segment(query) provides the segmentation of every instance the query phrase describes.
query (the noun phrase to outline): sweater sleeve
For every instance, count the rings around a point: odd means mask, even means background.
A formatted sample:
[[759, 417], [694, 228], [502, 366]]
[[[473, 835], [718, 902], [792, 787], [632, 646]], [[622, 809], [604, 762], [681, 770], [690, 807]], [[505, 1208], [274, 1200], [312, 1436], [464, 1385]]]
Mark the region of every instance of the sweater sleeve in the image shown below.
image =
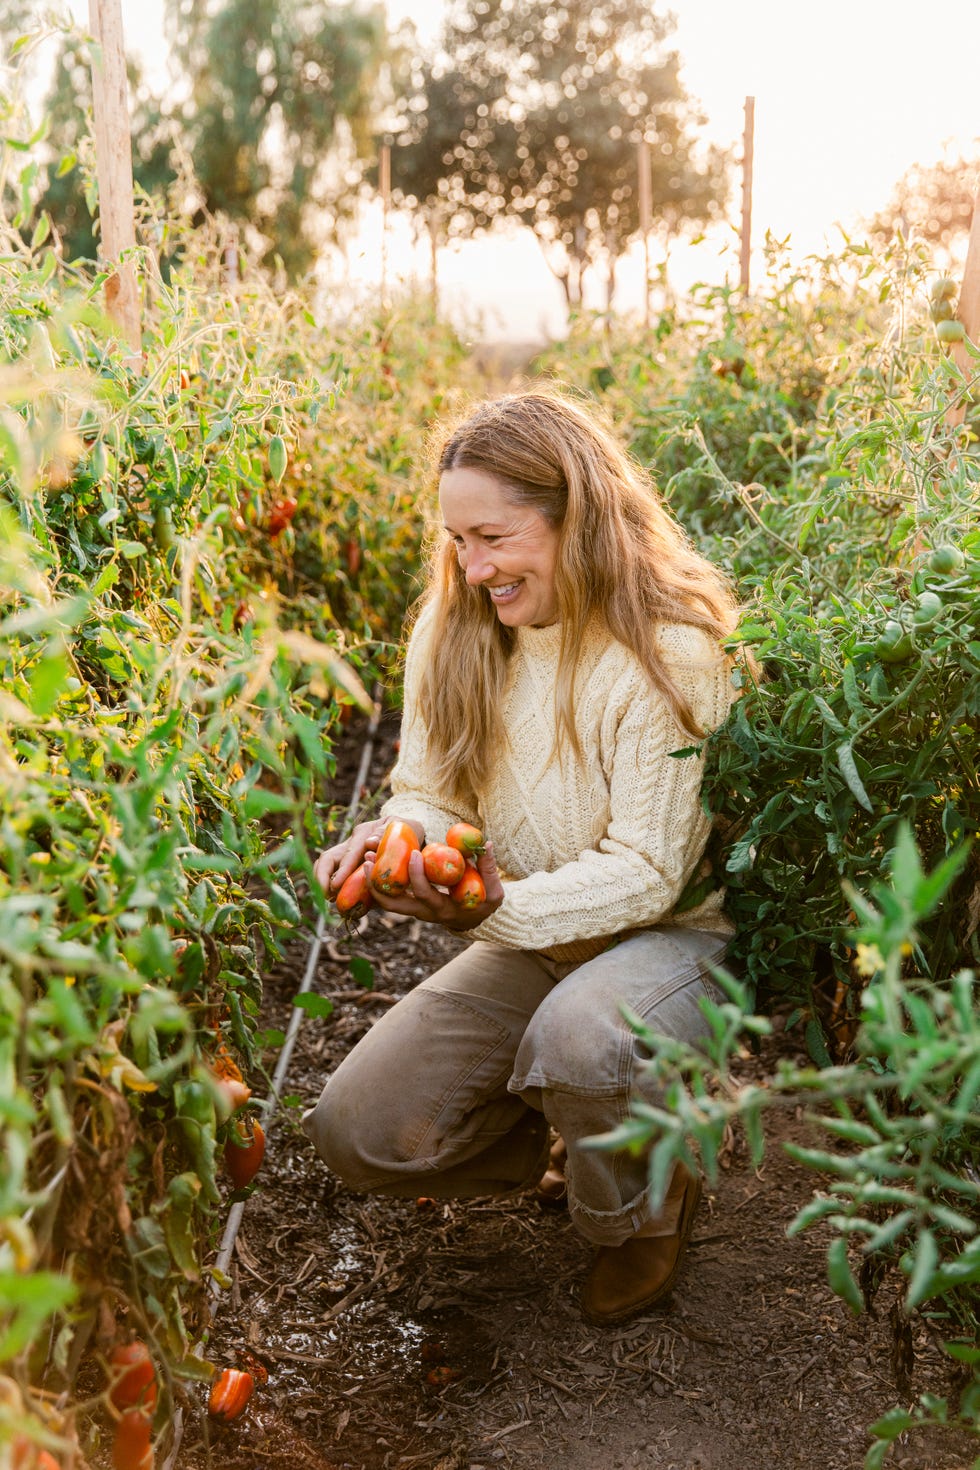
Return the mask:
[[421, 822], [428, 841], [441, 841], [449, 827], [459, 820], [481, 825], [475, 804], [455, 801], [440, 788], [429, 753], [428, 732], [419, 705], [419, 689], [428, 656], [432, 619], [430, 610], [426, 609], [420, 616], [411, 634], [406, 655], [399, 754], [390, 776], [391, 795], [381, 807], [381, 817], [406, 819]]
[[[683, 756], [671, 753], [693, 746], [691, 738], [680, 729], [663, 700], [636, 669], [622, 699], [610, 781], [609, 821], [597, 844], [552, 871], [542, 871], [505, 883], [505, 900], [471, 936], [518, 948], [546, 949], [666, 921], [702, 855], [711, 826], [700, 799], [704, 757], [700, 751]], [[726, 716], [733, 695], [728, 661], [716, 657], [672, 667], [671, 672], [703, 729], [714, 729]]]

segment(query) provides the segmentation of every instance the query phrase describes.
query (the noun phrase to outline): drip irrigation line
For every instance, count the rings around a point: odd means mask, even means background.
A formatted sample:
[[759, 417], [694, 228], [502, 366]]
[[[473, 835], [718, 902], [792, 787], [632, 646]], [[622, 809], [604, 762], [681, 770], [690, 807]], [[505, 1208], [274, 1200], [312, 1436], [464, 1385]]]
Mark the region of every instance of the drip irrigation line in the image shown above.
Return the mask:
[[[354, 784], [341, 830], [341, 841], [350, 833], [356, 819], [369, 771], [382, 712], [380, 685], [375, 685], [372, 697], [372, 712]], [[258, 1103], [267, 1119], [265, 1130], [267, 1138], [272, 1130], [283, 1084], [306, 1012], [294, 1002], [293, 1010], [271, 1083], [270, 1096]], [[208, 1333], [212, 1330], [223, 1290], [218, 1278], [227, 1276], [247, 1200], [234, 1202], [230, 1208], [210, 1283], [212, 1302]], [[325, 915], [320, 913], [309, 949], [297, 998], [309, 992], [312, 987], [327, 929]], [[183, 1435], [183, 1410], [178, 1408], [174, 1416], [174, 1442], [160, 1470], [174, 1470]]]

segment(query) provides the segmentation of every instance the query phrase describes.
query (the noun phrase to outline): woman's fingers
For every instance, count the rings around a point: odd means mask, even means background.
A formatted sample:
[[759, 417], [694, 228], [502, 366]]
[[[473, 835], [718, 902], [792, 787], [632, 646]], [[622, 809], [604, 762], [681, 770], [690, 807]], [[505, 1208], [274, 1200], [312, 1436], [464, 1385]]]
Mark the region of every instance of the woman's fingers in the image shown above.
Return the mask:
[[347, 840], [322, 852], [316, 861], [313, 870], [316, 879], [325, 894], [331, 896], [338, 891], [348, 877], [365, 859], [366, 854], [376, 850], [386, 824], [381, 822], [367, 822], [356, 826]]

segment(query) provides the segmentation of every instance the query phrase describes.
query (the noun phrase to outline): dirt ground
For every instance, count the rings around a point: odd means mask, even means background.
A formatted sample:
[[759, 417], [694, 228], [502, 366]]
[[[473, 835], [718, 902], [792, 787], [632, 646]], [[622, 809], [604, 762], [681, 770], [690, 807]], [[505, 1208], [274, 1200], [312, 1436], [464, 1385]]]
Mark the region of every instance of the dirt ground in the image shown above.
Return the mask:
[[[882, 1288], [873, 1314], [855, 1319], [825, 1285], [826, 1236], [816, 1229], [789, 1240], [785, 1228], [820, 1181], [784, 1153], [782, 1142], [807, 1137], [807, 1122], [789, 1112], [771, 1121], [765, 1163], [755, 1171], [736, 1136], [717, 1186], [707, 1190], [685, 1268], [670, 1304], [615, 1330], [592, 1327], [580, 1315], [576, 1297], [591, 1252], [560, 1209], [544, 1209], [530, 1195], [444, 1204], [354, 1196], [329, 1175], [298, 1128], [298, 1116], [345, 1053], [395, 1000], [458, 949], [461, 941], [427, 926], [371, 913], [351, 941], [333, 934], [321, 951], [314, 988], [334, 1002], [329, 1018], [305, 1018], [285, 1082], [286, 1109], [272, 1125], [260, 1189], [248, 1200], [232, 1264], [232, 1285], [218, 1308], [208, 1355], [229, 1365], [250, 1348], [270, 1372], [242, 1419], [220, 1429], [189, 1415], [175, 1470], [296, 1470], [617, 1470], [639, 1466], [651, 1470], [860, 1470], [870, 1440], [866, 1427], [901, 1398], [893, 1372], [892, 1288]], [[888, 1463], [903, 1470], [967, 1470], [976, 1442], [934, 1432], [900, 1441]], [[267, 979], [265, 1026], [285, 1030], [309, 951], [310, 935], [299, 938]], [[911, 1400], [925, 1389], [944, 1394], [951, 1388], [927, 1324], [915, 1326]], [[760, 1054], [742, 1059], [744, 1074], [762, 1080], [796, 1040], [778, 1031]], [[337, 775], [337, 801], [346, 805], [361, 746], [353, 729]], [[392, 757], [389, 724], [367, 784], [375, 792]], [[374, 969], [371, 990], [357, 984], [350, 966], [355, 955]]]

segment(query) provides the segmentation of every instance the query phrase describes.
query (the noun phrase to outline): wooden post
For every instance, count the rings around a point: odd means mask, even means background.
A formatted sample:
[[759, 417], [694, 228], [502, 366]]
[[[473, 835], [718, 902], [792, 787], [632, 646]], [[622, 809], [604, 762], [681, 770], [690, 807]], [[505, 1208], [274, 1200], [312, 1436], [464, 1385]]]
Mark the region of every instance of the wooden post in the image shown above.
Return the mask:
[[638, 144], [638, 211], [643, 240], [644, 274], [643, 281], [644, 323], [645, 330], [650, 328], [650, 284], [649, 233], [652, 223], [651, 166], [649, 144], [645, 139]]
[[104, 260], [117, 264], [105, 287], [106, 308], [137, 356], [141, 347], [141, 319], [135, 267], [132, 259], [119, 261], [124, 252], [135, 250], [131, 134], [121, 6], [121, 0], [89, 0], [90, 29], [95, 44], [92, 55], [93, 95], [101, 250]]
[[[971, 230], [957, 310], [957, 318], [962, 324], [967, 337], [975, 348], [980, 346], [980, 186], [978, 186], [974, 201]], [[976, 374], [977, 368], [976, 360], [969, 355], [963, 343], [953, 343], [951, 354], [958, 367], [967, 379]], [[960, 425], [966, 417], [965, 395], [963, 400], [952, 406], [947, 414], [947, 423], [952, 426]]]
[[379, 167], [379, 187], [382, 203], [381, 268], [381, 302], [384, 309], [387, 305], [387, 223], [391, 184], [390, 166], [391, 160], [391, 148], [386, 144], [380, 148]]
[[750, 276], [753, 156], [754, 150], [754, 118], [755, 98], [747, 95], [744, 106], [745, 117], [743, 139], [742, 172], [743, 176], [740, 263], [740, 287], [746, 294], [749, 290]]
[[438, 317], [438, 256], [439, 234], [439, 219], [435, 210], [430, 210], [427, 217], [427, 226], [430, 248], [430, 287], [433, 318]]

